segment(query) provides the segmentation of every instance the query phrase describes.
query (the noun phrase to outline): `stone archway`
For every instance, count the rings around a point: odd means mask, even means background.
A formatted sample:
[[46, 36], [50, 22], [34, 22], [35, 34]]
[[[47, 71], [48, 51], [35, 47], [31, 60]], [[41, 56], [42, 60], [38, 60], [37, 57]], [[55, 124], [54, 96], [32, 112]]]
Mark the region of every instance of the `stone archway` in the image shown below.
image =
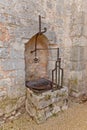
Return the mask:
[[[47, 78], [48, 76], [47, 70], [48, 62], [48, 57], [49, 53], [48, 52], [48, 48], [49, 42], [45, 35], [41, 34], [43, 35], [39, 35], [37, 39], [37, 48], [42, 48], [43, 50], [39, 50], [38, 49], [37, 54], [39, 61], [38, 63], [34, 63], [35, 53], [31, 53], [31, 51], [35, 49], [35, 43], [36, 35], [35, 35], [30, 39], [28, 43], [25, 44], [25, 77], [26, 81], [37, 79], [44, 77]], [[47, 50], [44, 50], [45, 48]]]

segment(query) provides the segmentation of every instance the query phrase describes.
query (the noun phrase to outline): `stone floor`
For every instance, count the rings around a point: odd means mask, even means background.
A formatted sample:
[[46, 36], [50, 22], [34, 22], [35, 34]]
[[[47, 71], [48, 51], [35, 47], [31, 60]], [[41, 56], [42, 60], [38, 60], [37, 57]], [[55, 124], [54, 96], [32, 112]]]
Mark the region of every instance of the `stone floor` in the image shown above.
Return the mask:
[[55, 115], [51, 118], [48, 119], [45, 123], [38, 125], [30, 118], [29, 117], [27, 114], [28, 113], [25, 113], [19, 118], [13, 121], [5, 123], [0, 129], [1, 130], [87, 130], [87, 102], [83, 103], [85, 104], [75, 104], [71, 107], [69, 107], [69, 109], [63, 112], [57, 113], [59, 114], [55, 116]]

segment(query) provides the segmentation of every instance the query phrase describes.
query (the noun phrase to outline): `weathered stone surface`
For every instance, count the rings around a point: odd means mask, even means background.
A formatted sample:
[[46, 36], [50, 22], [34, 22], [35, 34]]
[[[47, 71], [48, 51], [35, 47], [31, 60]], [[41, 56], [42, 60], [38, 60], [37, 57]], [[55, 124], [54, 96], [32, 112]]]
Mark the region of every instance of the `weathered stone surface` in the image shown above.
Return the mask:
[[76, 71], [80, 71], [85, 69], [85, 64], [82, 62], [71, 62], [71, 70], [74, 71], [72, 70]]
[[27, 99], [31, 101], [38, 109], [44, 108], [49, 105], [61, 100], [63, 100], [63, 95], [65, 99], [66, 96], [66, 99], [68, 95], [68, 91], [67, 88], [62, 88], [61, 90], [57, 90], [53, 92], [51, 90], [47, 92], [40, 94], [39, 95], [39, 96], [35, 94], [30, 90], [27, 91]]
[[20, 51], [22, 50], [18, 51], [14, 49], [11, 49], [10, 53], [10, 57], [13, 59], [23, 59], [24, 57], [24, 52]]
[[51, 4], [48, 0], [47, 3], [47, 7], [51, 9], [52, 7], [52, 2]]
[[78, 62], [84, 61], [84, 47], [82, 46], [73, 46], [72, 49], [71, 57], [71, 61]]
[[0, 111], [0, 117], [3, 116], [4, 112], [1, 108]]
[[3, 101], [0, 101], [0, 105], [1, 103], [0, 108], [0, 124], [3, 124], [1, 123], [7, 121], [5, 120], [10, 120], [14, 119], [24, 112], [24, 110], [23, 110], [25, 105], [24, 100], [25, 102], [25, 96], [20, 98], [11, 99], [7, 97], [8, 98], [3, 99]]
[[72, 44], [74, 45], [72, 46], [80, 46], [81, 48], [81, 45], [84, 49], [86, 47], [86, 43], [87, 41], [85, 37], [83, 36], [79, 37], [77, 37], [73, 38]]
[[6, 89], [1, 88], [3, 89], [1, 89], [0, 87], [0, 100], [4, 98], [5, 96], [6, 98], [7, 93]]
[[7, 41], [11, 38], [10, 37], [8, 30], [3, 23], [0, 22], [0, 41], [4, 41], [2, 42]]
[[77, 36], [78, 37], [82, 35], [83, 25], [84, 24], [76, 24], [78, 25], [73, 25], [72, 29], [71, 27], [71, 32], [70, 36], [72, 37]]
[[41, 94], [36, 94], [32, 91], [29, 89], [27, 89], [27, 93], [26, 106], [26, 110], [30, 115], [32, 117], [36, 120], [37, 123], [41, 123], [45, 121], [48, 118], [53, 115], [57, 114], [59, 111], [64, 110], [68, 108], [68, 88], [66, 87], [61, 88], [60, 90], [58, 90], [51, 92], [53, 91], [48, 91]]
[[50, 41], [54, 41], [52, 42], [56, 43], [56, 33], [54, 31], [50, 31], [47, 35], [47, 36], [49, 40]]
[[[25, 88], [24, 84], [22, 85], [18, 85], [10, 86], [7, 91], [8, 95], [8, 97], [13, 98], [22, 97], [20, 96], [25, 96], [26, 92], [26, 88]], [[15, 86], [16, 86], [16, 87], [15, 88]]]
[[58, 1], [60, 0], [57, 0], [56, 9], [58, 15], [62, 15], [64, 12], [64, 0]]
[[[0, 0], [0, 101], [4, 99], [8, 96], [12, 99], [16, 97], [20, 97], [25, 95], [26, 93], [26, 89], [24, 84], [25, 82], [25, 72], [28, 77], [27, 71], [26, 73], [25, 70], [25, 58], [24, 60], [25, 43], [29, 41], [32, 36], [33, 36], [39, 31], [38, 26], [38, 15], [42, 15], [42, 32], [44, 27], [47, 27], [47, 31], [45, 34], [48, 38], [51, 44], [57, 44], [60, 49], [60, 55], [62, 59], [62, 65], [64, 69], [65, 74], [64, 75], [64, 84], [68, 85], [71, 78], [72, 81], [71, 75], [73, 75], [73, 70], [75, 73], [76, 77], [74, 78], [79, 79], [77, 87], [76, 85], [77, 91], [82, 91], [84, 87], [84, 91], [87, 91], [87, 72], [86, 74], [87, 67], [86, 62], [87, 64], [87, 25], [87, 2], [82, 0], [74, 0], [76, 1], [70, 0], [46, 0], [48, 1], [40, 0], [37, 1], [33, 0], [28, 0], [30, 1], [24, 0], [13, 0], [9, 1], [5, 0]], [[51, 60], [48, 66], [48, 76], [51, 80], [51, 69], [53, 68], [54, 64]], [[37, 72], [41, 70], [43, 71], [43, 72], [41, 76], [45, 75], [44, 70], [44, 64], [43, 67], [38, 67]], [[30, 66], [29, 70], [33, 71], [33, 76], [37, 76], [38, 73], [35, 73], [33, 68]], [[54, 51], [54, 55], [51, 51], [51, 53], [49, 53], [49, 57], [53, 56], [54, 59], [56, 53]], [[75, 46], [74, 52], [72, 46], [73, 46], [75, 45], [82, 46], [79, 49]], [[75, 86], [71, 84], [76, 80], [73, 79], [70, 86]], [[22, 101], [24, 102], [24, 100], [20, 100], [19, 106], [20, 106]], [[53, 97], [53, 102], [57, 100]], [[47, 115], [49, 117], [50, 113]], [[85, 52], [83, 55], [83, 51]], [[85, 73], [84, 75], [84, 71], [85, 69]], [[44, 103], [45, 107], [46, 103]], [[55, 108], [56, 112], [57, 108]], [[42, 114], [43, 116], [43, 111]]]
[[4, 59], [9, 58], [9, 49], [7, 48], [0, 48], [0, 59]]
[[3, 43], [4, 42], [0, 41], [0, 48], [3, 47]]
[[9, 78], [3, 78], [5, 79], [1, 79], [0, 82], [0, 88], [4, 87], [8, 87], [11, 86], [11, 79]]
[[25, 100], [26, 96], [24, 95], [25, 96], [21, 96], [18, 100], [16, 104], [16, 108], [19, 108], [25, 106]]
[[22, 59], [5, 59], [7, 60], [3, 60], [2, 65], [2, 67], [4, 71], [10, 70], [14, 70], [23, 69], [24, 71], [25, 63], [24, 65], [24, 60]]

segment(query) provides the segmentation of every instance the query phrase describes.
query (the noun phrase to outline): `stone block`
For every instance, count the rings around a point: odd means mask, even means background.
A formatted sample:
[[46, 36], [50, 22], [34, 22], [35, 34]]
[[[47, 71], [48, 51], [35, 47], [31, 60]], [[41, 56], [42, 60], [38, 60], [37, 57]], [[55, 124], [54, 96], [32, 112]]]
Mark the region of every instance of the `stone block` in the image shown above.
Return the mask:
[[23, 69], [24, 71], [25, 65], [24, 60], [22, 59], [5, 59], [7, 60], [3, 60], [2, 64], [1, 62], [2, 65], [1, 65], [4, 71], [10, 70], [14, 70]]
[[85, 23], [84, 27], [85, 25], [84, 29], [83, 34], [84, 32], [84, 36], [87, 36], [87, 27]]
[[48, 1], [47, 2], [47, 7], [51, 9], [52, 9], [52, 3]]
[[84, 76], [84, 79], [86, 77], [85, 70], [85, 69], [82, 71], [72, 71], [70, 74], [71, 79], [78, 80], [82, 80]]
[[77, 37], [81, 36], [83, 28], [83, 24], [75, 24], [77, 25], [73, 25], [71, 28], [70, 36], [72, 37], [76, 37], [77, 35]]
[[37, 95], [33, 93], [29, 88], [27, 92], [27, 97], [28, 101], [31, 101], [35, 106], [36, 107], [39, 109], [45, 108], [45, 107], [49, 106], [49, 105], [61, 100], [62, 98], [63, 100], [63, 96], [65, 98], [66, 97], [67, 99], [68, 93], [67, 88], [62, 88], [61, 90], [57, 90], [53, 92], [51, 90], [41, 94]]
[[72, 49], [71, 57], [71, 61], [78, 62], [84, 61], [84, 48], [85, 47], [81, 46], [75, 45], [77, 46], [73, 46]]
[[84, 14], [82, 10], [81, 12], [79, 12], [73, 15], [72, 16], [71, 20], [71, 24], [75, 25], [78, 24], [84, 24]]
[[4, 47], [3, 44], [2, 40], [1, 42], [0, 40], [0, 48]]
[[85, 65], [84, 62], [71, 62], [70, 70], [75, 71], [80, 71], [85, 69]]
[[38, 123], [42, 123], [47, 119], [53, 115], [58, 113], [59, 111], [64, 110], [68, 108], [68, 102], [66, 102], [68, 99], [68, 88], [66, 87], [61, 88], [60, 90], [52, 91], [50, 90], [46, 92], [39, 94], [34, 93], [33, 91], [28, 88], [27, 89], [27, 93], [26, 106], [26, 110], [33, 119]]
[[8, 116], [6, 117], [11, 116], [11, 112], [14, 111], [14, 105], [10, 103], [6, 105], [5, 111], [6, 115], [4, 116]]
[[16, 117], [20, 115], [18, 114], [22, 114], [24, 111], [24, 103], [25, 97], [11, 99], [7, 97], [1, 101], [0, 102], [1, 106], [0, 104], [0, 126], [4, 120], [6, 123], [7, 120], [11, 120], [16, 118]]
[[46, 118], [44, 110], [39, 110], [41, 111], [37, 111], [35, 118], [35, 120], [38, 124], [43, 123], [45, 122]]
[[0, 48], [0, 59], [4, 59], [9, 58], [9, 49], [7, 48]]
[[[24, 51], [18, 50], [18, 51], [14, 49], [11, 49], [10, 54], [10, 58], [13, 59], [24, 59]], [[23, 50], [23, 49], [22, 48], [22, 50]]]
[[[25, 70], [24, 70], [18, 69], [20, 70], [16, 70], [16, 79], [21, 82], [24, 81], [25, 83]], [[20, 78], [19, 79], [19, 77], [20, 77]]]
[[32, 103], [27, 100], [26, 101], [26, 110], [29, 114], [31, 117], [35, 117], [36, 113], [36, 110]]
[[86, 42], [87, 44], [87, 39], [83, 36], [79, 37], [74, 37], [72, 40], [73, 47], [74, 46], [81, 47], [81, 45], [84, 49], [85, 51]]
[[56, 33], [54, 31], [50, 31], [49, 34], [48, 32], [46, 36], [48, 37], [49, 41], [54, 41], [52, 42], [56, 43]]
[[8, 97], [11, 98], [11, 99], [20, 97], [25, 96], [26, 92], [26, 88], [25, 85], [12, 85], [14, 86], [9, 86], [8, 90], [7, 91]]
[[7, 94], [7, 91], [2, 89], [0, 89], [0, 99], [4, 98]]
[[10, 37], [7, 27], [6, 28], [4, 24], [0, 22], [0, 41], [6, 42], [4, 41], [9, 41]]
[[22, 96], [17, 100], [16, 107], [17, 108], [19, 108], [25, 106], [25, 104], [26, 96]]
[[62, 15], [64, 12], [64, 0], [58, 1], [60, 0], [57, 0], [56, 7], [56, 11], [58, 16]]
[[62, 27], [64, 25], [64, 21], [60, 16], [57, 20], [56, 18], [56, 22], [57, 26]]
[[11, 86], [11, 79], [9, 78], [3, 78], [5, 79], [1, 79], [0, 82], [0, 88], [4, 87], [8, 88], [7, 87]]

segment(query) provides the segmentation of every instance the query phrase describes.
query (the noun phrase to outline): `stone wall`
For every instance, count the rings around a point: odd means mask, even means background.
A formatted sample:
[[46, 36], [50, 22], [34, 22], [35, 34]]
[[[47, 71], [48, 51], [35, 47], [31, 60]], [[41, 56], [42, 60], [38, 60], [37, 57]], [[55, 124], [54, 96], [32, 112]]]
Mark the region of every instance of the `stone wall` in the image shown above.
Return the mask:
[[[42, 1], [40, 0], [36, 2], [35, 0], [31, 1], [33, 0], [26, 1], [28, 0], [18, 0], [20, 1], [15, 0], [9, 1], [5, 0], [1, 0], [0, 3], [0, 100], [3, 105], [0, 106], [0, 117], [2, 117], [1, 120], [3, 119], [4, 121], [4, 115], [6, 115], [8, 113], [11, 115], [12, 112], [24, 105], [26, 92], [25, 83], [25, 62], [24, 57], [25, 43], [29, 41], [30, 38], [38, 32], [38, 16], [40, 13], [43, 18], [42, 27], [47, 27], [48, 31], [46, 34], [48, 38], [51, 43], [57, 43], [57, 36], [56, 38], [57, 33], [55, 30], [59, 31], [58, 30], [59, 27], [60, 29], [59, 33], [63, 33], [61, 32], [61, 28], [60, 26], [62, 22], [62, 20], [59, 16], [58, 24], [56, 18], [59, 14], [60, 12], [61, 14], [60, 9], [58, 13], [56, 11], [57, 8], [56, 1]], [[11, 107], [13, 103], [14, 102], [14, 107]], [[7, 111], [7, 107], [9, 108], [9, 112], [8, 112]], [[19, 105], [17, 105], [17, 102], [19, 102]], [[4, 112], [3, 110], [3, 106], [4, 104]]]
[[26, 106], [26, 110], [28, 113], [38, 124], [41, 123], [45, 122], [49, 117], [54, 116], [58, 114], [58, 112], [66, 110], [68, 107], [68, 88], [64, 86], [64, 87], [59, 90], [53, 91], [49, 90], [45, 92], [41, 93], [36, 93], [31, 90], [28, 87], [27, 92]]
[[87, 40], [84, 33], [84, 29], [86, 24], [85, 21], [86, 18], [84, 9], [84, 5], [85, 1], [79, 1], [81, 2], [75, 1], [77, 2], [73, 2], [72, 7], [72, 9], [70, 19], [70, 36], [69, 34], [72, 44], [72, 46], [70, 56], [70, 72], [69, 83], [70, 91], [71, 95], [76, 96], [76, 97], [83, 93], [86, 93], [87, 91], [86, 86], [87, 88], [86, 81], [86, 74], [87, 76], [86, 67], [86, 55], [87, 43], [86, 45]]
[[[45, 1], [39, 0], [38, 1], [32, 0], [13, 0], [9, 1], [5, 0], [1, 0], [0, 3], [0, 101], [3, 102], [6, 100], [8, 100], [6, 104], [4, 104], [4, 109], [5, 107], [4, 113], [8, 113], [6, 112], [6, 108], [9, 104], [13, 104], [10, 101], [22, 99], [19, 104], [19, 107], [21, 106], [21, 103], [24, 104], [26, 92], [25, 83], [25, 62], [24, 57], [25, 43], [27, 43], [31, 37], [37, 33], [38, 31], [38, 16], [39, 14], [43, 17], [42, 22], [42, 28], [47, 26], [47, 33], [45, 34], [49, 40], [50, 44], [55, 44], [56, 42], [60, 48], [60, 55], [62, 59], [62, 66], [64, 69], [64, 84], [68, 84], [71, 88], [75, 85], [74, 84], [78, 87], [75, 89], [79, 90], [79, 86], [81, 87], [80, 91], [85, 90], [86, 90], [87, 75], [86, 70], [87, 70], [86, 57], [86, 50], [87, 44], [86, 46], [87, 36], [86, 38], [87, 33], [87, 29], [86, 25], [87, 23], [86, 12], [87, 14], [86, 8], [87, 2], [84, 0], [51, 0], [43, 0]], [[0, 115], [2, 116], [3, 110], [2, 106], [0, 106]], [[18, 107], [13, 107], [13, 111], [18, 108]], [[77, 78], [78, 80], [78, 85], [76, 85], [77, 83]], [[78, 57], [81, 56], [80, 58]]]

